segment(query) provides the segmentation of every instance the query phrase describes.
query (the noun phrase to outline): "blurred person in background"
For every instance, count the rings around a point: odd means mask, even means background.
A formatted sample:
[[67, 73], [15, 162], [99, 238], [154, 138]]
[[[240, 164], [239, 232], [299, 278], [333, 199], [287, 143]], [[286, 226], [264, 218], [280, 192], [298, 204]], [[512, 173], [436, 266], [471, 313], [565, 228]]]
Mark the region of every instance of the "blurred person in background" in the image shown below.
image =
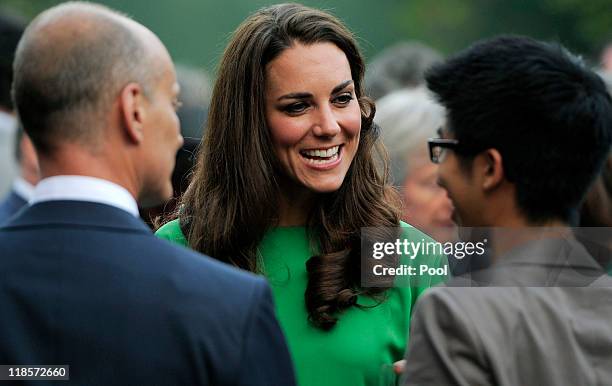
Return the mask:
[[18, 165], [18, 175], [13, 182], [12, 188], [8, 195], [0, 203], [0, 224], [5, 222], [27, 204], [32, 197], [34, 188], [40, 179], [40, 174], [38, 162], [34, 147], [28, 135], [23, 132], [23, 129], [19, 126], [15, 142], [15, 153]]
[[[452, 219], [453, 207], [445, 189], [438, 185], [437, 180], [438, 164], [431, 163], [426, 140], [437, 135], [438, 130], [445, 124], [445, 112], [443, 107], [433, 100], [426, 88], [419, 87], [392, 92], [378, 100], [375, 121], [381, 128], [383, 142], [389, 153], [390, 169], [394, 184], [399, 190], [402, 201], [402, 220], [416, 227], [441, 243], [457, 241], [457, 228]], [[486, 256], [470, 255], [458, 259], [448, 255], [451, 272], [456, 275], [485, 268], [488, 264]]]
[[[391, 364], [400, 359], [405, 347], [412, 306], [421, 293], [445, 278], [434, 275], [424, 276], [404, 287], [361, 287], [361, 227], [389, 227], [400, 230], [408, 240], [432, 240], [415, 228], [401, 222], [396, 193], [374, 161], [375, 150], [380, 143], [378, 128], [373, 123], [373, 103], [365, 97], [363, 86], [364, 61], [352, 34], [338, 19], [327, 13], [297, 4], [281, 4], [262, 9], [246, 19], [234, 33], [220, 62], [204, 140], [191, 183], [171, 221], [157, 231], [158, 236], [214, 256], [220, 260], [250, 271], [264, 273], [272, 286], [280, 321], [286, 335], [300, 386], [377, 385], [385, 371], [392, 375]], [[445, 269], [446, 257], [417, 255], [411, 263]]]
[[442, 54], [430, 47], [420, 42], [415, 41], [399, 42], [385, 49], [380, 53], [369, 63], [365, 78], [366, 95], [376, 100], [394, 91], [406, 88], [414, 88], [424, 85], [424, 74], [432, 65], [441, 62], [443, 58]]
[[420, 229], [436, 240], [442, 242], [453, 240], [456, 230], [451, 218], [452, 212], [452, 205], [445, 190], [437, 184], [437, 165], [430, 161], [427, 146], [427, 139], [435, 136], [438, 129], [443, 126], [445, 119], [444, 108], [434, 101], [426, 89], [421, 87], [393, 92], [378, 100], [375, 121], [381, 128], [383, 142], [389, 153], [390, 169], [394, 185], [399, 188], [403, 203], [402, 220]]
[[612, 274], [612, 153], [608, 158], [600, 175], [595, 179], [588, 192], [580, 209], [577, 236], [598, 263]]
[[195, 164], [196, 153], [201, 141], [206, 125], [208, 112], [211, 99], [212, 86], [208, 74], [202, 69], [182, 64], [177, 65], [177, 79], [181, 89], [181, 105], [177, 112], [178, 117], [181, 124], [181, 133], [185, 140], [183, 146], [177, 155], [177, 160], [172, 178], [174, 190], [174, 197], [178, 197], [186, 190], [189, 180], [190, 173]]
[[138, 206], [156, 205], [172, 196], [171, 176], [176, 154], [182, 143], [177, 114], [179, 89], [172, 60], [163, 43], [146, 27], [106, 7], [84, 2], [66, 2], [38, 15], [25, 31], [15, 55], [13, 93], [19, 118], [37, 153], [42, 178], [34, 190], [30, 204], [0, 228], [0, 363], [16, 365], [70, 365], [68, 385], [293, 385], [295, 381], [289, 353], [274, 312], [270, 289], [264, 279], [156, 238], [138, 216]]
[[[4, 198], [10, 188], [14, 178], [18, 171], [15, 161], [14, 148], [15, 139], [18, 126], [11, 97], [11, 87], [13, 76], [13, 67], [12, 67], [14, 55], [18, 42], [26, 26], [26, 21], [17, 15], [11, 12], [7, 9], [0, 9], [0, 201]], [[0, 212], [0, 223], [3, 221], [3, 217], [6, 213], [6, 209], [4, 214]]]
[[455, 208], [457, 224], [461, 227], [486, 227], [494, 232], [492, 266], [471, 276], [450, 279], [448, 285], [431, 289], [420, 298], [415, 309], [403, 385], [606, 385], [612, 377], [612, 363], [608, 359], [612, 350], [612, 280], [572, 234], [570, 223], [590, 185], [601, 170], [612, 144], [612, 101], [601, 78], [587, 68], [581, 60], [560, 46], [518, 36], [504, 36], [478, 42], [431, 70], [427, 76], [427, 85], [447, 111], [447, 122], [440, 137], [429, 141], [431, 160], [439, 164], [438, 180], [447, 190]]
[[[601, 172], [591, 186], [580, 209], [578, 223], [577, 236], [598, 263], [612, 274], [612, 150]], [[612, 72], [599, 72], [599, 74], [605, 82], [609, 93], [612, 95]]]
[[177, 64], [176, 69], [178, 82], [181, 88], [181, 104], [180, 108], [177, 112], [181, 123], [181, 132], [183, 137], [202, 138], [207, 118], [211, 97], [212, 88], [210, 78], [204, 69], [184, 64]]
[[602, 51], [601, 56], [601, 70], [609, 74], [612, 74], [612, 42], [609, 42], [604, 48]]
[[195, 164], [197, 150], [200, 145], [207, 118], [210, 101], [211, 91], [210, 79], [204, 70], [179, 63], [176, 67], [178, 82], [181, 90], [180, 105], [177, 111], [177, 115], [181, 124], [181, 133], [184, 139], [183, 147], [177, 152], [175, 166], [172, 176], [173, 194], [172, 198], [160, 205], [150, 208], [140, 208], [141, 217], [153, 229], [157, 227], [163, 213], [174, 211], [177, 203], [177, 198], [181, 196], [187, 188], [192, 170]]

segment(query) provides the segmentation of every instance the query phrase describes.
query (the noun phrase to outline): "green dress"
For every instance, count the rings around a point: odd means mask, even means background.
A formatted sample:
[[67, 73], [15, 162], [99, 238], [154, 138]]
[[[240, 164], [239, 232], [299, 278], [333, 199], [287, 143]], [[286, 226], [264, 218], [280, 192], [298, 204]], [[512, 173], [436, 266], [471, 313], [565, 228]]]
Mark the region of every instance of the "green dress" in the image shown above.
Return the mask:
[[[304, 299], [307, 282], [306, 262], [312, 255], [305, 227], [278, 227], [270, 230], [265, 236], [259, 248], [263, 261], [263, 270], [272, 289], [279, 321], [286, 337], [295, 367], [299, 386], [359, 386], [363, 385], [374, 386], [391, 384], [386, 381], [392, 377], [392, 363], [403, 358], [407, 342], [411, 313], [417, 297], [425, 290], [445, 278], [435, 275], [429, 280], [419, 280], [418, 285], [392, 288], [388, 290], [386, 300], [380, 304], [368, 297], [360, 296], [357, 304], [374, 307], [366, 308], [352, 307], [341, 314], [338, 323], [328, 332], [309, 325]], [[166, 224], [157, 231], [156, 236], [184, 245], [188, 245], [176, 219]], [[427, 256], [427, 262], [419, 256], [407, 264], [425, 264], [434, 267], [443, 267], [447, 262], [445, 256]], [[405, 236], [415, 241], [431, 239], [409, 225], [402, 223]]]

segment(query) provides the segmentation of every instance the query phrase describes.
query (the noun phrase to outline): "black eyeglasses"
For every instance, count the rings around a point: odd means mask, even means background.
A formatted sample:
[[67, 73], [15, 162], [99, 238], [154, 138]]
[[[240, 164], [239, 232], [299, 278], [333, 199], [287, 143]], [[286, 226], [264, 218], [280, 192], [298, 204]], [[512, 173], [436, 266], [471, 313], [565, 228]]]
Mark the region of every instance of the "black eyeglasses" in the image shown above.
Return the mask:
[[428, 143], [430, 158], [432, 163], [438, 164], [442, 162], [444, 158], [445, 153], [445, 149], [449, 149], [456, 150], [460, 145], [458, 140], [454, 139], [433, 138], [429, 138]]
[[429, 138], [428, 143], [429, 151], [431, 162], [437, 164], [441, 163], [444, 159], [445, 153], [445, 149], [450, 149], [458, 153], [463, 154], [476, 154], [482, 150], [474, 147], [465, 146], [461, 144], [458, 140], [454, 139], [440, 138]]

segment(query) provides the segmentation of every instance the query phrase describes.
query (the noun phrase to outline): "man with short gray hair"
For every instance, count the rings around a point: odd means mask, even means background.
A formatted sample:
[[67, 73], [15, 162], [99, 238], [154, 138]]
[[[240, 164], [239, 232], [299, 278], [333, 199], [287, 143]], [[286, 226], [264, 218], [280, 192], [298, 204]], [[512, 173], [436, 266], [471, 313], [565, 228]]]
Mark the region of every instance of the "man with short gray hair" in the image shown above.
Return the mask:
[[0, 229], [0, 364], [20, 366], [70, 366], [63, 378], [76, 385], [293, 385], [295, 381], [288, 350], [274, 313], [270, 290], [263, 279], [154, 237], [138, 216], [137, 202], [146, 207], [168, 199], [172, 191], [170, 180], [176, 153], [182, 143], [176, 111], [179, 89], [172, 60], [162, 42], [147, 28], [105, 7], [88, 3], [71, 2], [49, 9], [37, 17], [26, 30], [16, 52], [13, 94], [19, 117], [37, 152], [42, 179], [36, 187], [30, 205]]

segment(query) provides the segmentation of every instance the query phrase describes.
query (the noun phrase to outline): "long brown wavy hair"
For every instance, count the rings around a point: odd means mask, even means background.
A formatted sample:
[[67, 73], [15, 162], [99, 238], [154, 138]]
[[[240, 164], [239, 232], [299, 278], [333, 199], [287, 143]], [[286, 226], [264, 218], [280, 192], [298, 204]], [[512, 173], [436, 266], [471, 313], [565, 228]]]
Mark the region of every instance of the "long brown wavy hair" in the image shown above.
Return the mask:
[[387, 164], [384, 156], [381, 161], [375, 160], [375, 150], [379, 145], [377, 128], [372, 122], [375, 113], [374, 104], [363, 95], [364, 62], [352, 34], [339, 20], [327, 13], [297, 4], [281, 4], [261, 9], [243, 22], [234, 33], [219, 64], [218, 77], [214, 88], [205, 135], [191, 182], [181, 201], [180, 210], [172, 217], [179, 217], [181, 227], [191, 248], [238, 267], [254, 272], [258, 271], [258, 247], [266, 231], [277, 224], [278, 214], [280, 164], [275, 154], [265, 116], [265, 97], [266, 65], [297, 41], [306, 45], [321, 42], [330, 42], [341, 48], [348, 58], [362, 116], [361, 139], [352, 164], [339, 190], [333, 193], [321, 194], [306, 224], [309, 237], [318, 252], [307, 261], [308, 281], [305, 300], [310, 322], [326, 331], [334, 326], [341, 311], [357, 304], [357, 294], [374, 295], [384, 291], [380, 288], [360, 288], [360, 231], [362, 227], [397, 227], [400, 221], [396, 194], [387, 183]]

